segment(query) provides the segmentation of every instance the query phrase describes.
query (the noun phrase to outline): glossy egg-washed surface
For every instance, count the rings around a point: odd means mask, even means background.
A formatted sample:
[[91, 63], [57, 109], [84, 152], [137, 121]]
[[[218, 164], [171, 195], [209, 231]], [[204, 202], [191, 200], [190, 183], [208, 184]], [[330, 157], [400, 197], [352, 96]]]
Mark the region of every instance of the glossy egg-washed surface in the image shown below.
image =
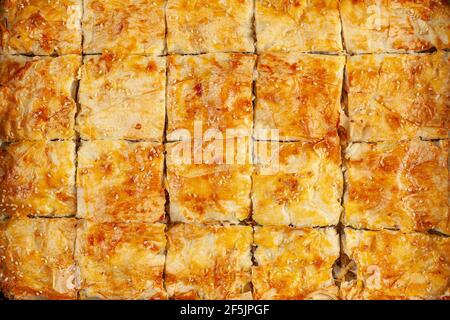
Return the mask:
[[[0, 287], [5, 297], [16, 299], [450, 299], [449, 135], [450, 61], [450, 4], [443, 0], [111, 0], [0, 0]], [[203, 133], [208, 130], [216, 140], [201, 139]], [[279, 135], [268, 135], [265, 129], [277, 129]]]

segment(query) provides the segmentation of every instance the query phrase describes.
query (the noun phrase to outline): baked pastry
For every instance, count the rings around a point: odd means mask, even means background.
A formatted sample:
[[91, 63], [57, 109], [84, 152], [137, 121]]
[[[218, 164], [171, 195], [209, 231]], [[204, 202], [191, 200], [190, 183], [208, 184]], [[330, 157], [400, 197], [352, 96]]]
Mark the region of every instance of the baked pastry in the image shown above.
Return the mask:
[[341, 214], [341, 198], [343, 191], [343, 175], [341, 169], [341, 154], [338, 135], [334, 134], [317, 141], [285, 142], [275, 144], [271, 142], [257, 142], [254, 146], [254, 153], [256, 170], [253, 175], [252, 184], [252, 202], [253, 206], [252, 219], [261, 225], [289, 225], [301, 227], [326, 226], [337, 225]]
[[431, 54], [403, 55], [362, 55], [349, 57], [347, 65], [347, 77], [346, 82], [348, 98], [349, 130], [351, 141], [375, 141], [409, 139], [420, 137], [428, 139], [442, 139], [448, 136], [450, 120], [448, 116], [450, 109], [448, 98], [450, 94], [450, 70], [449, 53], [439, 51]]
[[165, 228], [164, 224], [150, 224], [142, 222], [126, 223], [111, 222], [99, 223], [92, 223], [84, 220], [79, 223], [77, 230], [77, 240], [75, 257], [80, 270], [80, 299], [165, 299], [166, 295], [163, 283], [163, 273], [165, 260], [166, 240], [164, 232]]
[[169, 194], [170, 217], [172, 222], [201, 223], [217, 223], [221, 222], [238, 223], [249, 217], [251, 206], [251, 198], [250, 200], [252, 166], [250, 161], [251, 147], [247, 138], [245, 142], [230, 140], [217, 140], [210, 142], [204, 141], [202, 146], [198, 141], [185, 141], [166, 144], [167, 154], [167, 161], [166, 188]]
[[428, 0], [424, 1], [404, 0], [340, 0], [340, 10], [343, 27], [343, 37], [347, 51], [351, 53], [361, 53], [420, 51], [424, 51], [432, 48], [443, 49], [450, 49], [450, 7], [447, 0]]
[[449, 192], [448, 183], [449, 179], [448, 162], [449, 145], [448, 141], [433, 142], [429, 141], [414, 140], [406, 142], [389, 142], [373, 144], [359, 143], [352, 144], [346, 151], [346, 168], [347, 191], [344, 198], [345, 214], [344, 223], [357, 228], [379, 229], [386, 228], [396, 228], [405, 231], [417, 231], [426, 232], [430, 230], [436, 230], [450, 235], [450, 229], [448, 199]]
[[164, 9], [166, 2], [165, 0], [126, 0], [116, 1], [84, 0], [83, 29], [83, 52], [88, 54], [95, 53], [101, 53], [107, 51], [114, 51], [123, 52], [129, 54], [164, 54], [165, 44], [165, 33], [166, 31]]
[[4, 294], [11, 299], [77, 299], [76, 267], [74, 259], [74, 248], [76, 229], [76, 220], [71, 218], [49, 219], [23, 217], [25, 218], [15, 218], [0, 223], [0, 248], [1, 253], [0, 262], [0, 286]]
[[411, 233], [404, 234], [399, 232], [386, 230], [378, 231], [364, 231], [345, 228], [344, 251], [355, 263], [356, 280], [346, 282], [341, 285], [342, 296], [346, 299], [426, 299], [448, 299], [450, 295], [448, 280], [450, 276], [450, 238], [427, 234]]
[[323, 138], [329, 132], [336, 131], [339, 122], [341, 106], [340, 105], [345, 57], [305, 54], [297, 53], [264, 53], [259, 56], [257, 71], [258, 75], [256, 82], [255, 128], [254, 137], [263, 140], [267, 139], [267, 131], [274, 129], [279, 130], [279, 140], [297, 140], [303, 138]]
[[37, 140], [70, 139], [75, 138], [74, 121], [76, 110], [75, 95], [76, 79], [81, 62], [81, 57], [73, 55], [51, 58], [16, 56], [0, 56], [0, 141]]
[[450, 3], [446, 0], [16, 0], [0, 0], [0, 299], [16, 299], [382, 299], [450, 299], [450, 191], [450, 121]]
[[338, 5], [339, 5], [339, 0], [288, 1], [282, 0], [255, 0], [255, 7], [256, 43], [258, 52], [277, 51], [325, 52], [342, 52], [341, 29], [341, 24]]
[[138, 142], [97, 140], [82, 142], [78, 155], [77, 185], [78, 205], [77, 217], [98, 221], [141, 221], [152, 222], [161, 221], [164, 217], [165, 196], [163, 186], [163, 177], [164, 147], [160, 144], [148, 142]]
[[42, 0], [3, 0], [0, 5], [1, 27], [1, 54], [32, 54], [36, 55], [65, 54], [77, 54], [81, 53], [82, 32], [81, 30], [82, 0], [60, 0], [56, 1]]
[[250, 283], [251, 279], [251, 269], [252, 263], [251, 258], [252, 228], [248, 226], [203, 226], [191, 224], [176, 224], [168, 230], [168, 248], [165, 273], [165, 284], [170, 298], [182, 299], [251, 299], [252, 295]]
[[254, 299], [271, 299], [282, 300], [293, 299], [297, 300], [310, 299], [336, 299], [338, 295], [338, 288], [335, 284], [332, 273], [333, 265], [339, 256], [339, 238], [335, 230], [331, 228], [321, 229], [265, 226], [255, 228], [254, 240], [256, 247], [254, 255], [257, 264], [252, 269], [252, 281], [254, 288]]
[[167, 110], [168, 122], [167, 133], [169, 141], [180, 140], [178, 134], [188, 130], [190, 134], [190, 139], [199, 138], [194, 136], [194, 126], [197, 121], [201, 126], [199, 134], [201, 135], [209, 129], [218, 130], [222, 135], [221, 139], [225, 138], [226, 131], [235, 130], [238, 135], [250, 135], [253, 123], [252, 86], [254, 68], [256, 57], [252, 55], [236, 53], [218, 53], [193, 56], [184, 56], [174, 55], [168, 57], [168, 81]]
[[253, 0], [225, 0], [221, 1], [201, 0], [168, 0], [166, 10], [167, 28], [167, 44], [169, 53], [190, 54], [199, 53], [222, 52], [232, 51], [237, 52], [254, 52], [254, 44], [252, 27], [253, 9]]
[[0, 152], [0, 200], [0, 215], [13, 216], [26, 216], [59, 217], [74, 216], [76, 212], [75, 167], [75, 143], [70, 141], [25, 141], [2, 145]]
[[125, 56], [120, 54], [106, 53], [100, 56], [85, 56], [82, 71], [79, 92], [80, 112], [77, 118], [77, 124], [82, 139], [121, 139], [162, 141], [165, 122], [165, 99], [166, 71], [165, 58], [159, 57], [146, 57], [135, 55]]

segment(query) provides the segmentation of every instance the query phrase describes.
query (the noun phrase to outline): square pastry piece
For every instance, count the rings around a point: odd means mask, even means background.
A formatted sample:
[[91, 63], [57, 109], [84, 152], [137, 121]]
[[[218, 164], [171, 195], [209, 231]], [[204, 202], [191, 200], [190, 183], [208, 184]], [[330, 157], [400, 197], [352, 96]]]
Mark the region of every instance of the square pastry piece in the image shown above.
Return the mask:
[[431, 139], [447, 138], [449, 130], [449, 109], [448, 99], [450, 92], [450, 72], [449, 53], [439, 51], [432, 54], [402, 55], [362, 55], [349, 57], [347, 68], [347, 79], [346, 84], [348, 96], [348, 109], [350, 125], [350, 137], [352, 141], [375, 141], [409, 139], [416, 137]]
[[344, 251], [355, 264], [352, 271], [356, 273], [356, 279], [342, 284], [341, 289], [342, 299], [368, 299], [372, 300], [389, 299], [450, 299], [449, 281], [450, 277], [450, 238], [427, 234], [411, 233], [405, 234], [398, 232], [385, 230], [381, 231], [361, 231], [345, 228]]
[[250, 280], [251, 282], [251, 269], [252, 263], [251, 258], [252, 230], [251, 226], [203, 226], [187, 224], [178, 224], [169, 229], [168, 236], [168, 247], [165, 284], [170, 297], [176, 299], [200, 299], [204, 300], [231, 299], [252, 299]]
[[267, 53], [261, 55], [258, 64], [258, 78], [256, 82], [257, 97], [255, 115], [255, 131], [254, 136], [258, 139], [267, 139], [267, 132], [274, 129], [278, 130], [280, 139], [287, 140], [306, 138], [322, 138], [329, 132], [336, 131], [339, 121], [341, 106], [340, 105], [345, 57], [317, 55], [307, 55], [299, 53]]
[[348, 0], [340, 0], [340, 9], [343, 26], [343, 35], [347, 51], [351, 53], [365, 53], [411, 51], [424, 51], [432, 48], [445, 49], [450, 48], [450, 7], [447, 0], [429, 0], [425, 1], [403, 0], [364, 0], [360, 1]]
[[164, 160], [163, 145], [147, 142], [134, 143], [123, 141], [111, 141], [99, 140], [90, 142], [83, 142], [78, 154], [77, 186], [78, 190], [78, 217], [99, 221], [142, 221], [153, 222], [162, 220], [164, 216], [165, 196], [163, 188], [163, 164]]
[[249, 217], [251, 202], [250, 198], [252, 165], [251, 164], [251, 155], [249, 143], [237, 140], [218, 140], [200, 145], [198, 141], [186, 141], [167, 144], [167, 172], [166, 183], [170, 198], [170, 217], [173, 222], [200, 223], [211, 223], [224, 222], [237, 223]]
[[99, 56], [85, 57], [80, 84], [79, 95], [81, 109], [77, 122], [82, 139], [103, 139], [156, 140], [162, 140], [165, 121], [165, 58], [154, 57], [154, 58], [135, 55], [125, 56], [109, 53]]
[[76, 108], [76, 104], [74, 100], [76, 87], [75, 82], [81, 63], [81, 57], [73, 55], [68, 55], [63, 57], [41, 58], [32, 58], [21, 56], [0, 56], [0, 141], [31, 140], [71, 139], [75, 136], [74, 127]]
[[339, 238], [335, 230], [330, 228], [322, 229], [315, 229], [309, 228], [299, 229], [287, 227], [256, 227], [254, 237], [256, 248], [255, 254], [256, 264], [252, 271], [252, 281], [254, 289], [254, 299], [277, 300], [293, 299], [297, 300], [310, 299], [336, 299], [338, 294], [338, 288], [335, 284], [332, 274], [333, 265], [339, 257]]
[[169, 56], [168, 65], [169, 69], [167, 110], [168, 114], [168, 140], [181, 140], [176, 133], [188, 130], [193, 138], [196, 123], [200, 130], [200, 136], [209, 129], [214, 129], [224, 135], [229, 130], [241, 131], [240, 135], [251, 135], [253, 121], [252, 86], [256, 56], [252, 55], [235, 53], [219, 53], [193, 56]]
[[77, 299], [76, 284], [76, 268], [74, 260], [74, 252], [76, 228], [76, 220], [67, 218], [57, 219], [44, 219], [15, 218], [1, 223], [0, 232], [0, 251], [2, 255], [0, 259], [0, 285], [5, 296], [11, 299]]
[[19, 215], [24, 216], [31, 215], [35, 216], [58, 217], [75, 215], [76, 209], [75, 168], [75, 143], [67, 141], [36, 142], [20, 142], [3, 145], [0, 150], [0, 215], [14, 216]]
[[341, 211], [340, 199], [343, 191], [343, 175], [340, 167], [341, 163], [339, 140], [337, 134], [318, 141], [288, 142], [281, 143], [269, 142], [257, 142], [254, 147], [254, 151], [256, 166], [256, 171], [253, 176], [252, 194], [253, 202], [253, 220], [262, 225], [326, 226], [338, 224]]
[[31, 54], [40, 55], [81, 53], [82, 34], [80, 21], [82, 14], [82, 0], [7, 0], [1, 2], [0, 6], [1, 26], [2, 31], [1, 40], [1, 50], [3, 54]]
[[450, 234], [450, 226], [448, 206], [448, 188], [449, 174], [447, 165], [448, 161], [449, 141], [442, 141], [438, 142], [414, 140], [410, 142], [397, 142], [373, 144], [356, 143], [352, 145], [346, 150], [347, 172], [347, 192], [344, 198], [345, 214], [345, 224], [360, 228], [376, 229], [385, 228], [398, 228], [405, 231], [427, 231], [431, 229]]
[[165, 299], [166, 295], [163, 283], [163, 274], [166, 248], [165, 225], [161, 224], [133, 223], [91, 223], [84, 220], [78, 223], [77, 238], [75, 258], [80, 269], [80, 298], [85, 299]]
[[254, 52], [254, 44], [252, 27], [253, 9], [253, 0], [168, 0], [166, 11], [168, 32], [167, 37], [168, 53], [182, 53], [186, 54], [230, 51], [239, 52]]
[[256, 10], [255, 14], [256, 28], [257, 48], [258, 52], [275, 51], [291, 51], [338, 52], [342, 51], [341, 32], [341, 25], [338, 6], [339, 0], [315, 0], [309, 1], [303, 0], [297, 1], [275, 0], [256, 0]]
[[84, 36], [83, 49], [84, 53], [100, 53], [106, 50], [121, 51], [130, 54], [164, 54], [165, 25], [164, 8], [166, 0], [130, 0], [114, 1], [92, 0], [84, 0], [83, 32]]

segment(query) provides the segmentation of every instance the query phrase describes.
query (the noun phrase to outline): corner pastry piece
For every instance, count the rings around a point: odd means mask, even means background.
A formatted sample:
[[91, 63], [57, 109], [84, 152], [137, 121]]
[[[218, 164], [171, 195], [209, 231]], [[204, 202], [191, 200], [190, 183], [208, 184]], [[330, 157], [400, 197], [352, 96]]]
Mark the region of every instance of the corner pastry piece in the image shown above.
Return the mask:
[[338, 288], [335, 284], [332, 274], [333, 263], [339, 258], [339, 238], [335, 230], [330, 228], [324, 229], [313, 229], [309, 228], [299, 229], [287, 227], [256, 227], [254, 236], [256, 248], [255, 257], [257, 265], [253, 267], [252, 278], [255, 299], [277, 299], [281, 300], [290, 299], [300, 300], [307, 299], [336, 299], [338, 294]]
[[343, 26], [343, 33], [346, 49], [351, 53], [361, 53], [422, 51], [434, 48], [447, 50], [450, 46], [450, 7], [447, 0], [428, 0], [424, 1], [404, 0], [340, 0], [340, 9]]
[[165, 121], [165, 58], [152, 58], [135, 55], [129, 56], [124, 56], [117, 54], [107, 53], [100, 56], [94, 56], [86, 57], [82, 72], [79, 94], [81, 111], [77, 119], [78, 128], [83, 139], [105, 139], [153, 140], [161, 141], [163, 133]]
[[75, 274], [76, 268], [73, 256], [74, 252], [76, 225], [76, 220], [64, 218], [60, 219], [43, 219], [15, 218], [2, 223], [0, 242], [3, 266], [0, 270], [0, 283], [4, 294], [11, 299], [77, 299]]
[[251, 186], [251, 176], [252, 168], [250, 156], [249, 143], [238, 139], [236, 140], [216, 140], [199, 146], [198, 141], [186, 141], [167, 144], [167, 188], [170, 198], [170, 217], [173, 222], [200, 223], [207, 223], [226, 222], [237, 223], [249, 217], [251, 202], [250, 198]]
[[255, 14], [257, 46], [258, 52], [275, 51], [307, 51], [338, 52], [342, 51], [341, 34], [341, 25], [338, 6], [339, 1], [335, 0], [290, 1], [282, 0], [256, 0], [256, 10]]
[[114, 1], [84, 0], [84, 7], [83, 30], [84, 37], [83, 48], [84, 53], [100, 53], [106, 50], [122, 51], [131, 54], [164, 54], [165, 28], [164, 6], [166, 1], [162, 0], [130, 0]]
[[75, 215], [76, 209], [75, 174], [75, 142], [59, 141], [43, 142], [20, 142], [3, 145], [0, 151], [0, 196], [1, 200], [0, 207], [0, 213], [10, 216], [19, 215], [23, 216], [30, 215], [37, 216], [58, 217]]
[[275, 144], [268, 142], [259, 142], [255, 143], [256, 171], [253, 177], [252, 197], [253, 201], [253, 220], [262, 225], [272, 225], [319, 226], [338, 225], [341, 211], [340, 199], [343, 191], [343, 176], [340, 168], [341, 162], [339, 140], [338, 135], [332, 135], [321, 140], [315, 141], [289, 142]]
[[253, 0], [168, 0], [166, 12], [168, 29], [167, 42], [169, 53], [182, 53], [186, 54], [230, 51], [239, 52], [254, 52], [252, 25], [253, 9]]
[[77, 235], [76, 252], [75, 256], [80, 269], [81, 286], [80, 297], [86, 299], [166, 299], [166, 295], [163, 284], [163, 274], [165, 258], [166, 239], [164, 234], [165, 226], [161, 224], [133, 223], [103, 223], [97, 224], [88, 222], [85, 220], [78, 224]]
[[76, 104], [74, 100], [75, 92], [75, 82], [81, 62], [81, 57], [73, 55], [48, 58], [32, 58], [21, 56], [0, 56], [0, 140], [6, 141], [21, 140], [37, 140], [70, 139], [74, 137], [74, 121], [76, 110]]
[[437, 142], [414, 140], [410, 142], [397, 142], [373, 144], [356, 143], [352, 145], [346, 150], [347, 170], [347, 192], [344, 198], [345, 214], [345, 224], [360, 228], [378, 229], [383, 228], [397, 228], [407, 231], [427, 231], [431, 229], [450, 234], [450, 229], [448, 207], [448, 184], [449, 174], [447, 165], [448, 161], [449, 143], [445, 141]]
[[336, 131], [339, 121], [341, 107], [340, 103], [345, 57], [317, 55], [307, 55], [299, 53], [266, 53], [261, 55], [258, 64], [258, 78], [256, 82], [255, 132], [254, 136], [258, 139], [268, 139], [265, 135], [267, 130], [279, 129], [279, 138], [283, 140], [291, 140], [305, 138], [323, 138], [329, 132]]
[[201, 125], [202, 133], [210, 129], [215, 129], [223, 135], [229, 130], [243, 131], [239, 135], [251, 135], [253, 121], [252, 88], [255, 61], [256, 57], [252, 55], [233, 53], [219, 53], [194, 56], [170, 56], [168, 63], [169, 72], [167, 109], [168, 115], [168, 128], [169, 140], [176, 140], [176, 137], [170, 137], [178, 130], [188, 130], [193, 138], [196, 121]]
[[159, 144], [146, 142], [133, 143], [124, 141], [107, 141], [99, 140], [90, 142], [83, 142], [78, 154], [77, 186], [78, 190], [78, 217], [101, 221], [142, 221], [153, 222], [161, 220], [164, 216], [165, 196], [163, 188], [163, 165], [164, 159], [163, 146]]
[[251, 268], [252, 264], [251, 257], [252, 228], [248, 226], [203, 226], [183, 224], [178, 224], [169, 229], [168, 236], [168, 251], [166, 265], [166, 288], [170, 297], [176, 299], [252, 299], [250, 282], [251, 278]]
[[75, 54], [81, 52], [81, 46], [82, 34], [81, 30], [82, 0], [61, 0], [57, 1], [41, 0], [5, 0], [0, 3], [1, 29], [2, 27], [1, 49], [3, 54], [33, 54], [37, 55], [64, 54]]
[[450, 293], [449, 280], [450, 276], [450, 238], [426, 234], [411, 233], [407, 234], [391, 231], [359, 231], [346, 228], [345, 233], [344, 248], [345, 252], [356, 265], [356, 280], [342, 283], [341, 290], [344, 299], [370, 299], [374, 300], [385, 299], [450, 299]]
[[402, 55], [364, 55], [348, 57], [347, 74], [348, 109], [350, 125], [350, 138], [354, 141], [375, 141], [409, 139], [416, 137], [431, 139], [447, 138], [449, 130], [449, 110], [448, 97], [450, 93], [450, 72], [449, 53], [439, 51], [432, 54]]

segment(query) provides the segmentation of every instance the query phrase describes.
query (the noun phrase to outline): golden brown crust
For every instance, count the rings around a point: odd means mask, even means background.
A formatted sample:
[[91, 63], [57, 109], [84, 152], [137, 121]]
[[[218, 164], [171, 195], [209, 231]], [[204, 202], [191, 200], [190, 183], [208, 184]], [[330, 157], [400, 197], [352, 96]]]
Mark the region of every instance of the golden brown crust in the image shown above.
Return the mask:
[[[201, 223], [210, 223], [225, 222], [238, 223], [248, 217], [250, 213], [251, 174], [252, 170], [250, 155], [250, 143], [231, 140], [217, 140], [209, 143], [204, 142], [202, 150], [196, 142], [187, 141], [167, 144], [167, 176], [166, 185], [170, 198], [170, 217], [172, 222]], [[227, 145], [235, 145], [234, 154], [235, 158], [228, 161], [225, 152]], [[192, 151], [187, 160], [191, 162], [180, 162], [177, 157], [187, 149]], [[202, 163], [195, 164], [197, 154], [203, 155]], [[224, 153], [223, 157], [214, 158], [222, 149]]]
[[[339, 137], [335, 134], [318, 141], [286, 142], [271, 147], [270, 142], [256, 142], [254, 151], [256, 170], [253, 176], [252, 192], [253, 206], [252, 218], [261, 225], [290, 225], [304, 227], [336, 225], [339, 221], [341, 210], [340, 200], [343, 190], [343, 177], [341, 169], [341, 159]], [[279, 166], [275, 165], [278, 160]]]
[[447, 0], [426, 0], [422, 1], [406, 0], [340, 0], [340, 9], [343, 26], [343, 35], [347, 51], [351, 53], [364, 53], [418, 51], [424, 51], [432, 48], [443, 49], [448, 49], [450, 45], [450, 6]]
[[450, 275], [450, 238], [425, 234], [413, 233], [407, 234], [391, 231], [359, 231], [347, 228], [345, 232], [344, 251], [356, 264], [356, 272], [357, 280], [343, 283], [341, 287], [342, 299], [433, 299], [449, 297], [450, 293], [449, 281]]
[[109, 52], [99, 56], [86, 57], [82, 69], [79, 93], [79, 100], [82, 107], [77, 119], [77, 126], [83, 139], [121, 139], [162, 141], [165, 119], [165, 99], [166, 73], [165, 58], [159, 57], [150, 58], [136, 55], [126, 56]]
[[279, 129], [279, 139], [286, 140], [295, 140], [303, 138], [322, 138], [329, 132], [336, 131], [338, 126], [341, 108], [340, 104], [345, 57], [317, 55], [309, 55], [297, 53], [266, 53], [259, 56], [258, 67], [258, 76], [256, 83], [255, 137], [259, 139], [265, 139], [264, 130], [271, 129]]
[[30, 58], [22, 56], [0, 56], [0, 140], [7, 141], [19, 140], [70, 139], [74, 137], [74, 120], [76, 109], [73, 88], [81, 62], [81, 57], [72, 55], [62, 57], [48, 58]]
[[169, 53], [202, 53], [232, 51], [237, 52], [254, 52], [254, 48], [252, 32], [253, 1], [249, 0], [224, 0], [220, 1], [202, 0], [168, 0], [166, 11], [168, 28], [167, 41], [168, 49]]
[[96, 224], [85, 221], [81, 221], [78, 226], [77, 231], [76, 258], [80, 271], [81, 284], [80, 295], [81, 299], [163, 299], [167, 297], [163, 284], [163, 273], [165, 257], [166, 239], [164, 234], [165, 226], [161, 224], [133, 223], [123, 223], [109, 222]]
[[100, 53], [106, 50], [123, 52], [129, 54], [164, 54], [165, 26], [164, 8], [166, 0], [128, 0], [114, 1], [84, 0], [83, 33], [84, 37], [83, 46], [84, 53]]
[[51, 142], [38, 141], [34, 142], [18, 142], [3, 146], [0, 150], [0, 212], [9, 216], [24, 216], [28, 215], [39, 216], [49, 216], [58, 217], [75, 215], [76, 209], [75, 176], [75, 143], [67, 141], [55, 141]]
[[99, 141], [83, 142], [78, 152], [77, 189], [78, 197], [78, 217], [98, 221], [141, 221], [154, 222], [162, 220], [164, 216], [165, 196], [163, 188], [163, 175], [164, 149], [161, 144], [146, 142], [133, 143], [124, 141]]
[[346, 49], [351, 53], [360, 53], [367, 52], [371, 53], [382, 52], [423, 51], [433, 48], [446, 49], [450, 47], [450, 6], [446, 0], [426, 0], [422, 1], [406, 0], [341, 0], [340, 8], [343, 26], [343, 32]]
[[193, 139], [194, 135], [194, 121], [202, 121], [202, 133], [210, 129], [218, 129], [223, 136], [228, 129], [242, 130], [244, 134], [250, 135], [253, 121], [252, 86], [254, 67], [256, 57], [253, 55], [233, 53], [219, 53], [194, 56], [169, 56], [168, 61], [169, 70], [167, 111], [168, 115], [168, 130], [169, 140], [173, 140], [170, 135], [176, 130], [187, 129]]
[[1, 52], [4, 54], [14, 54], [18, 53], [23, 54], [49, 55], [54, 53], [61, 54], [77, 54], [81, 52], [81, 33], [82, 0], [60, 0], [56, 1], [40, 0], [3, 0], [0, 2], [1, 28]]
[[176, 299], [220, 299], [251, 298], [250, 285], [251, 277], [250, 273], [252, 263], [251, 258], [252, 228], [248, 226], [204, 226], [185, 224], [176, 224], [168, 230], [168, 251], [166, 265], [166, 286], [169, 296]]
[[9, 299], [76, 299], [75, 263], [73, 258], [75, 241], [75, 232], [76, 220], [63, 218], [59, 219], [44, 219], [14, 218], [5, 223], [1, 243], [4, 256], [3, 260], [4, 266], [0, 281], [3, 292]]
[[347, 78], [348, 106], [350, 126], [350, 137], [352, 141], [375, 141], [409, 139], [416, 137], [431, 139], [446, 138], [449, 132], [449, 119], [450, 106], [447, 101], [450, 94], [450, 54], [438, 51], [432, 54], [404, 55], [363, 55], [350, 57], [347, 66]]
[[415, 140], [408, 142], [394, 142], [374, 144], [353, 144], [346, 150], [347, 174], [347, 191], [344, 198], [345, 214], [344, 223], [359, 228], [377, 229], [382, 228], [399, 228], [406, 231], [420, 231], [425, 232], [432, 229], [445, 233], [450, 234], [450, 223], [448, 207], [448, 179], [449, 175], [447, 166], [449, 145], [448, 141], [433, 142]]
[[254, 255], [257, 265], [253, 267], [252, 278], [255, 299], [292, 299], [296, 300], [313, 299], [337, 299], [338, 289], [334, 282], [332, 274], [332, 266], [339, 256], [339, 238], [335, 230], [330, 228], [320, 229], [279, 227], [255, 227], [254, 241], [257, 247]]
[[258, 52], [276, 51], [329, 52], [342, 52], [341, 31], [341, 25], [338, 7], [339, 0], [299, 0], [295, 1], [289, 0], [256, 0], [255, 13], [257, 48]]

